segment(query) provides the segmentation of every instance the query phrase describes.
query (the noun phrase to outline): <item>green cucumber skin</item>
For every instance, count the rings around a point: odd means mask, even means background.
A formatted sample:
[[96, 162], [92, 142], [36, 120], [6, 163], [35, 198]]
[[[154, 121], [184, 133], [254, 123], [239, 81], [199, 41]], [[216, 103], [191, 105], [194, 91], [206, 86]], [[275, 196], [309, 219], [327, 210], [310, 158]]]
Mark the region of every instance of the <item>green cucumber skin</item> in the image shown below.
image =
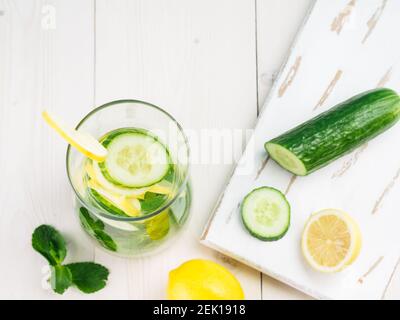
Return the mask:
[[129, 217], [126, 213], [115, 206], [109, 201], [102, 196], [96, 191], [93, 189], [89, 188], [89, 191], [91, 195], [96, 201], [97, 204], [102, 208], [114, 215], [120, 216]]
[[247, 231], [254, 237], [262, 241], [268, 242], [272, 242], [277, 241], [283, 238], [286, 234], [289, 229], [290, 224], [289, 223], [287, 227], [279, 236], [271, 237], [264, 237], [254, 232], [249, 228], [247, 226], [242, 219], [244, 225]]
[[379, 88], [359, 94], [287, 132], [267, 142], [264, 147], [269, 143], [273, 143], [281, 146], [292, 152], [304, 165], [306, 169], [307, 175], [327, 165], [333, 161], [348, 153], [382, 133], [394, 125], [400, 118], [400, 99], [397, 93], [391, 89], [383, 88]]
[[[285, 195], [279, 190], [275, 188], [271, 187], [267, 187], [263, 186], [263, 187], [256, 188], [246, 195], [242, 202], [240, 207], [241, 219], [243, 224], [248, 232], [254, 237], [262, 241], [270, 242], [277, 241], [281, 239], [285, 236], [289, 229], [291, 222], [291, 207]], [[275, 191], [282, 195], [282, 197], [285, 201], [289, 209], [289, 216], [287, 225], [285, 229], [279, 235], [275, 236], [266, 237], [259, 234], [255, 232], [250, 228], [248, 227], [244, 217], [243, 207], [246, 200], [253, 192], [263, 188], [267, 188]]]

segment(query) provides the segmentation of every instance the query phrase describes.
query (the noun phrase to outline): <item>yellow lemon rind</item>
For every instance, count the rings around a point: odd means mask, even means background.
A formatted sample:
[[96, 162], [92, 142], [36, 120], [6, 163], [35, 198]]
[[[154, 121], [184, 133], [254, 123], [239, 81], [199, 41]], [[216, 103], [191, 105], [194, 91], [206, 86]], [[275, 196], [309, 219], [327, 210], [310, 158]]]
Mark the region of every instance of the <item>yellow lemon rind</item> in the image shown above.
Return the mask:
[[[87, 149], [90, 149], [78, 141], [71, 136], [67, 131], [67, 130], [62, 127], [47, 111], [43, 111], [42, 116], [46, 123], [52, 128], [64, 139], [72, 146], [84, 155], [89, 158], [93, 160], [98, 162], [102, 162], [106, 159], [107, 155], [107, 149], [97, 146], [100, 152], [99, 153], [95, 153]], [[74, 130], [70, 130], [73, 132], [78, 136], [84, 134]], [[93, 141], [98, 141], [93, 138]]]

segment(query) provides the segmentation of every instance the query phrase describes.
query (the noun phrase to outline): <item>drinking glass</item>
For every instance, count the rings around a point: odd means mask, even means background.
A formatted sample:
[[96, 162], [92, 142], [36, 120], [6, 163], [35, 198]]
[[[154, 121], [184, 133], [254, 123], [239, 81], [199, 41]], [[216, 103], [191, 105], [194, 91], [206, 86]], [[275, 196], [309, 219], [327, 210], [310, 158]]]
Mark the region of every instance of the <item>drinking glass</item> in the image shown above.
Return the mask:
[[86, 174], [84, 166], [87, 158], [74, 148], [68, 147], [66, 160], [68, 177], [74, 193], [74, 209], [83, 229], [96, 244], [111, 253], [127, 257], [143, 256], [161, 250], [170, 244], [179, 234], [187, 223], [191, 200], [191, 194], [188, 180], [189, 172], [189, 148], [187, 139], [180, 124], [169, 114], [161, 108], [146, 102], [135, 100], [118, 100], [103, 105], [93, 110], [81, 120], [76, 129], [90, 134], [98, 139], [111, 131], [122, 128], [138, 128], [146, 130], [151, 134], [156, 136], [168, 149], [175, 172], [171, 191], [162, 204], [155, 210], [143, 216], [133, 217], [114, 215], [94, 203], [88, 195], [87, 188], [84, 183]]

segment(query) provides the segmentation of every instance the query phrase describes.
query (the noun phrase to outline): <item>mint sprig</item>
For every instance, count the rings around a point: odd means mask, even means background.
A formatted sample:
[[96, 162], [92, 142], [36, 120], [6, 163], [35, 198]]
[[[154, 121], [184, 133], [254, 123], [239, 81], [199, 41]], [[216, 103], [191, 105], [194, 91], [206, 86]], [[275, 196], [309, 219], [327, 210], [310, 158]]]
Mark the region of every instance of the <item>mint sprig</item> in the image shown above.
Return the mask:
[[47, 225], [41, 225], [33, 231], [32, 240], [32, 248], [38, 252], [47, 260], [51, 267], [51, 272], [50, 283], [54, 292], [62, 295], [70, 286], [74, 285], [80, 290], [85, 293], [93, 293], [105, 287], [109, 273], [108, 269], [101, 265], [91, 262], [87, 262], [73, 263], [64, 265], [62, 264], [66, 256], [67, 252], [65, 241], [61, 234], [53, 227]]
[[117, 251], [117, 245], [109, 235], [104, 231], [105, 225], [101, 220], [96, 220], [91, 217], [87, 209], [82, 206], [79, 211], [80, 220], [84, 228], [102, 244], [103, 246], [112, 251]]

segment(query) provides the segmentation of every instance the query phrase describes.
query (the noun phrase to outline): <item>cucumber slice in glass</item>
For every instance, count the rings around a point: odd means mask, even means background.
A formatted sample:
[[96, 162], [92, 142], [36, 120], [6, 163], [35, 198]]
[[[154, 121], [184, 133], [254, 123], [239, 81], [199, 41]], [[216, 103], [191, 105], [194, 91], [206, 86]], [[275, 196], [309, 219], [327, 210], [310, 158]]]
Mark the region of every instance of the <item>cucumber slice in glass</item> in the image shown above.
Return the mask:
[[105, 161], [98, 164], [104, 177], [111, 182], [122, 187], [138, 188], [150, 186], [162, 180], [167, 174], [170, 168], [170, 159], [168, 151], [164, 145], [155, 137], [148, 132], [134, 129], [122, 129], [110, 135], [102, 142], [108, 151], [108, 155]]
[[290, 206], [284, 194], [276, 189], [268, 187], [262, 187], [253, 190], [245, 197], [241, 205], [241, 215], [244, 225], [251, 235], [263, 241], [275, 241], [280, 239], [287, 233], [290, 223]]

